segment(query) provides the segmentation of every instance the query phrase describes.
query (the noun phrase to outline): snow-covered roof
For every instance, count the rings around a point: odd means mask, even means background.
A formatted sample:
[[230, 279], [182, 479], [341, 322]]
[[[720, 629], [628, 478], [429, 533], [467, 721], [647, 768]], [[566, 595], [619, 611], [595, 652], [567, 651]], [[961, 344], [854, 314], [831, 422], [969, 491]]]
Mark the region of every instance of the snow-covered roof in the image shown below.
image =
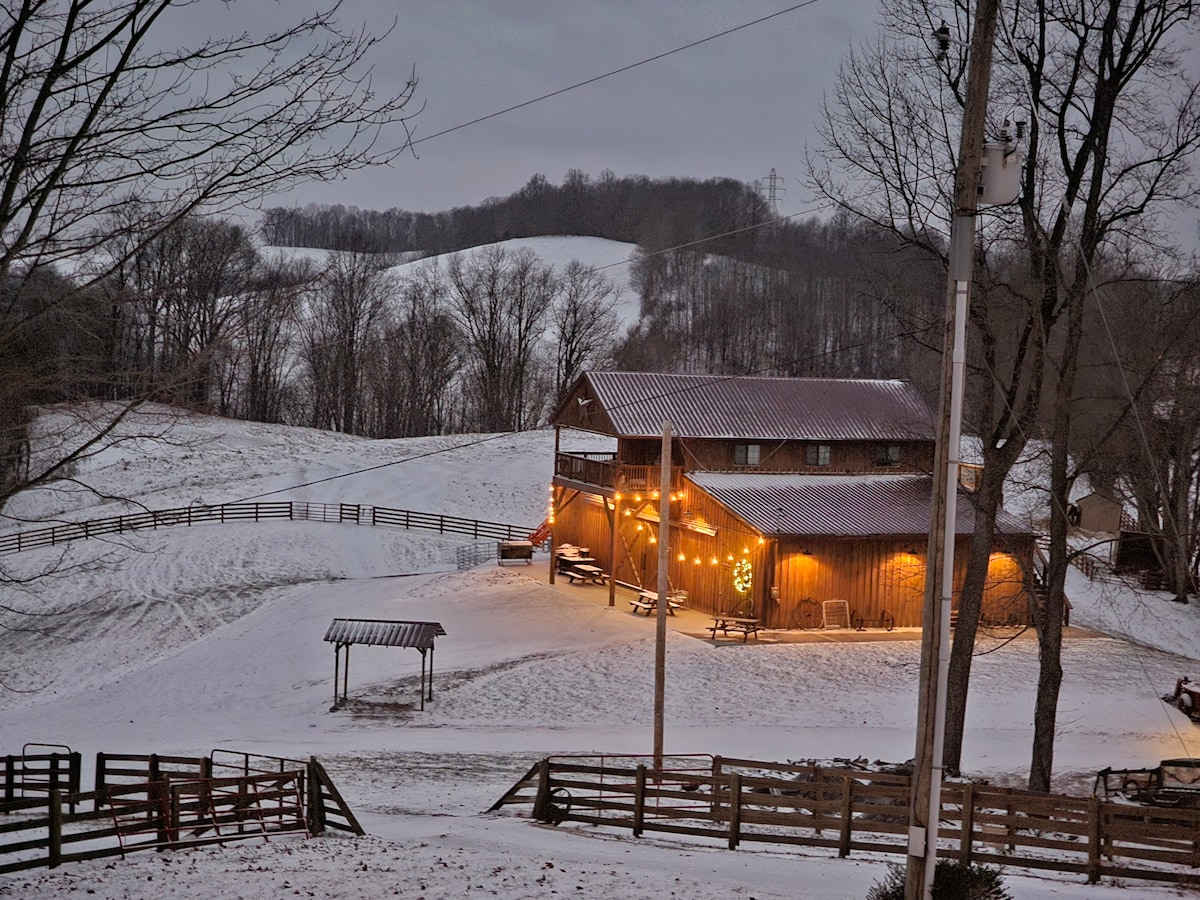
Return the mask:
[[[932, 478], [925, 475], [834, 475], [691, 473], [686, 477], [754, 528], [764, 533], [797, 536], [867, 537], [872, 536], [925, 536], [929, 532]], [[974, 510], [969, 494], [960, 489], [956, 512], [956, 534], [970, 535], [974, 527]], [[998, 534], [1029, 534], [1016, 518], [1003, 511], [996, 517]]]
[[674, 435], [685, 438], [857, 441], [932, 441], [932, 418], [923, 397], [910, 383], [898, 380], [777, 378], [671, 374], [644, 372], [587, 372], [552, 417], [555, 424], [578, 425], [571, 415], [573, 405], [595, 403], [615, 434], [630, 437], [653, 437], [661, 434], [663, 422], [670, 422]]

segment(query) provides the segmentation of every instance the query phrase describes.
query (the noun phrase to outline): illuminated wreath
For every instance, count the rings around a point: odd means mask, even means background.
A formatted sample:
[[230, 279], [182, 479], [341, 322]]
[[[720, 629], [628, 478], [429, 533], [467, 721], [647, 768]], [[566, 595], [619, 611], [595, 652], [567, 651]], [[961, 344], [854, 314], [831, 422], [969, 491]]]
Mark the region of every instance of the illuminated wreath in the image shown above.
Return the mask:
[[752, 567], [750, 562], [747, 558], [742, 558], [734, 565], [733, 574], [733, 585], [736, 591], [743, 594], [749, 593], [752, 586]]

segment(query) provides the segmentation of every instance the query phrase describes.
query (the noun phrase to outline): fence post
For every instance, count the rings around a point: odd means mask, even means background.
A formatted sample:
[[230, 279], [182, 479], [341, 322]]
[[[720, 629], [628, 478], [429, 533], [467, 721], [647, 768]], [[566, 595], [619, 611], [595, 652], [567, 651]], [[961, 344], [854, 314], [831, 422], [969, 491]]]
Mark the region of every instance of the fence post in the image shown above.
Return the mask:
[[78, 800], [77, 796], [81, 791], [81, 754], [77, 751], [72, 751], [67, 755], [68, 765], [68, 788], [70, 795], [69, 806], [71, 814], [75, 813]]
[[826, 797], [824, 787], [824, 777], [820, 766], [816, 766], [814, 770], [813, 780], [814, 788], [813, 796], [816, 802], [812, 811], [814, 822], [813, 826], [814, 832], [817, 836], [821, 836], [823, 832], [821, 824], [824, 817], [823, 811], [818, 808], [825, 801]]
[[730, 787], [729, 838], [728, 845], [730, 850], [736, 849], [740, 841], [741, 809], [741, 774], [736, 772], [730, 776]]
[[149, 780], [154, 781], [158, 780], [160, 775], [159, 762], [158, 754], [151, 754], [150, 753], [148, 767]]
[[538, 786], [533, 809], [533, 817], [539, 821], [546, 821], [550, 795], [550, 762], [548, 756], [538, 763]]
[[98, 752], [96, 755], [96, 761], [94, 781], [94, 789], [96, 797], [94, 805], [98, 808], [107, 804], [106, 767], [106, 756], [104, 752]]
[[839, 858], [849, 857], [852, 832], [852, 803], [853, 779], [848, 776], [843, 776], [843, 784], [841, 814], [842, 818], [839, 846]]
[[636, 773], [633, 820], [633, 833], [634, 837], [640, 837], [643, 831], [645, 803], [646, 777], [646, 768], [644, 764], [638, 764]]
[[15, 758], [11, 755], [6, 755], [5, 760], [5, 783], [4, 792], [5, 800], [12, 800], [15, 795]]
[[960, 841], [959, 864], [967, 868], [972, 864], [973, 848], [974, 804], [974, 795], [973, 784], [967, 782], [963, 788]]
[[1088, 853], [1087, 872], [1088, 884], [1098, 883], [1100, 878], [1101, 811], [1099, 798], [1094, 795], [1089, 799], [1088, 814]]
[[61, 864], [61, 847], [63, 818], [62, 813], [61, 792], [53, 788], [49, 792], [48, 807], [49, 817], [48, 868], [54, 868]]
[[723, 772], [723, 766], [722, 757], [718, 755], [713, 757], [712, 767], [711, 804], [711, 814], [714, 821], [719, 821], [721, 808], [719, 783]]
[[154, 780], [149, 785], [148, 794], [152, 802], [152, 814], [156, 828], [158, 845], [157, 849], [160, 853], [164, 849], [170, 840], [169, 823], [169, 799], [165, 780]]
[[326, 829], [326, 815], [324, 807], [323, 792], [317, 769], [316, 757], [310, 757], [307, 767], [308, 780], [307, 791], [308, 801], [307, 816], [309, 835], [318, 836], [324, 833]]

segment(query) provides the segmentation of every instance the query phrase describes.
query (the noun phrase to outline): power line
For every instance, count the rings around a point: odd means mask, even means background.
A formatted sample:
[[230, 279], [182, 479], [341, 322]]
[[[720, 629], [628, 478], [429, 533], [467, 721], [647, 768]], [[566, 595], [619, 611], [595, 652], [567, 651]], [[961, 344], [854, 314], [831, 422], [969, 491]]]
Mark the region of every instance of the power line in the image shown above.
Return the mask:
[[817, 3], [820, 0], [806, 0], [795, 5], [710, 35], [706, 37], [593, 77], [451, 127], [424, 137], [408, 141], [410, 147], [506, 114], [614, 76], [693, 48]]

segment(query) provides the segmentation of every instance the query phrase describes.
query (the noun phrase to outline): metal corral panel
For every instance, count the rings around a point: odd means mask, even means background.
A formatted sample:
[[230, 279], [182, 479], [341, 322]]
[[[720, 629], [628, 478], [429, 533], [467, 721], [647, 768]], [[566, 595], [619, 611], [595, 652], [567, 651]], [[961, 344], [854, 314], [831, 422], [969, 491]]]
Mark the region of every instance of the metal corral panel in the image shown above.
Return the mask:
[[[746, 522], [766, 535], [862, 537], [893, 535], [926, 535], [929, 531], [932, 478], [922, 475], [843, 476], [831, 475], [707, 474], [694, 472], [686, 477]], [[956, 511], [956, 533], [969, 536], [974, 528], [974, 511], [968, 494], [960, 490]], [[997, 517], [997, 534], [1027, 534], [1031, 531], [1010, 514], [1001, 510]]]
[[825, 379], [738, 377], [617, 372], [588, 372], [582, 377], [619, 435], [629, 437], [660, 436], [663, 422], [668, 420], [678, 437], [758, 440], [901, 441], [933, 440], [932, 417], [923, 397], [910, 383], [899, 380]]
[[445, 636], [446, 632], [439, 622], [355, 619], [337, 618], [331, 623], [324, 639], [328, 642], [413, 648], [424, 650], [433, 646], [435, 637]]

